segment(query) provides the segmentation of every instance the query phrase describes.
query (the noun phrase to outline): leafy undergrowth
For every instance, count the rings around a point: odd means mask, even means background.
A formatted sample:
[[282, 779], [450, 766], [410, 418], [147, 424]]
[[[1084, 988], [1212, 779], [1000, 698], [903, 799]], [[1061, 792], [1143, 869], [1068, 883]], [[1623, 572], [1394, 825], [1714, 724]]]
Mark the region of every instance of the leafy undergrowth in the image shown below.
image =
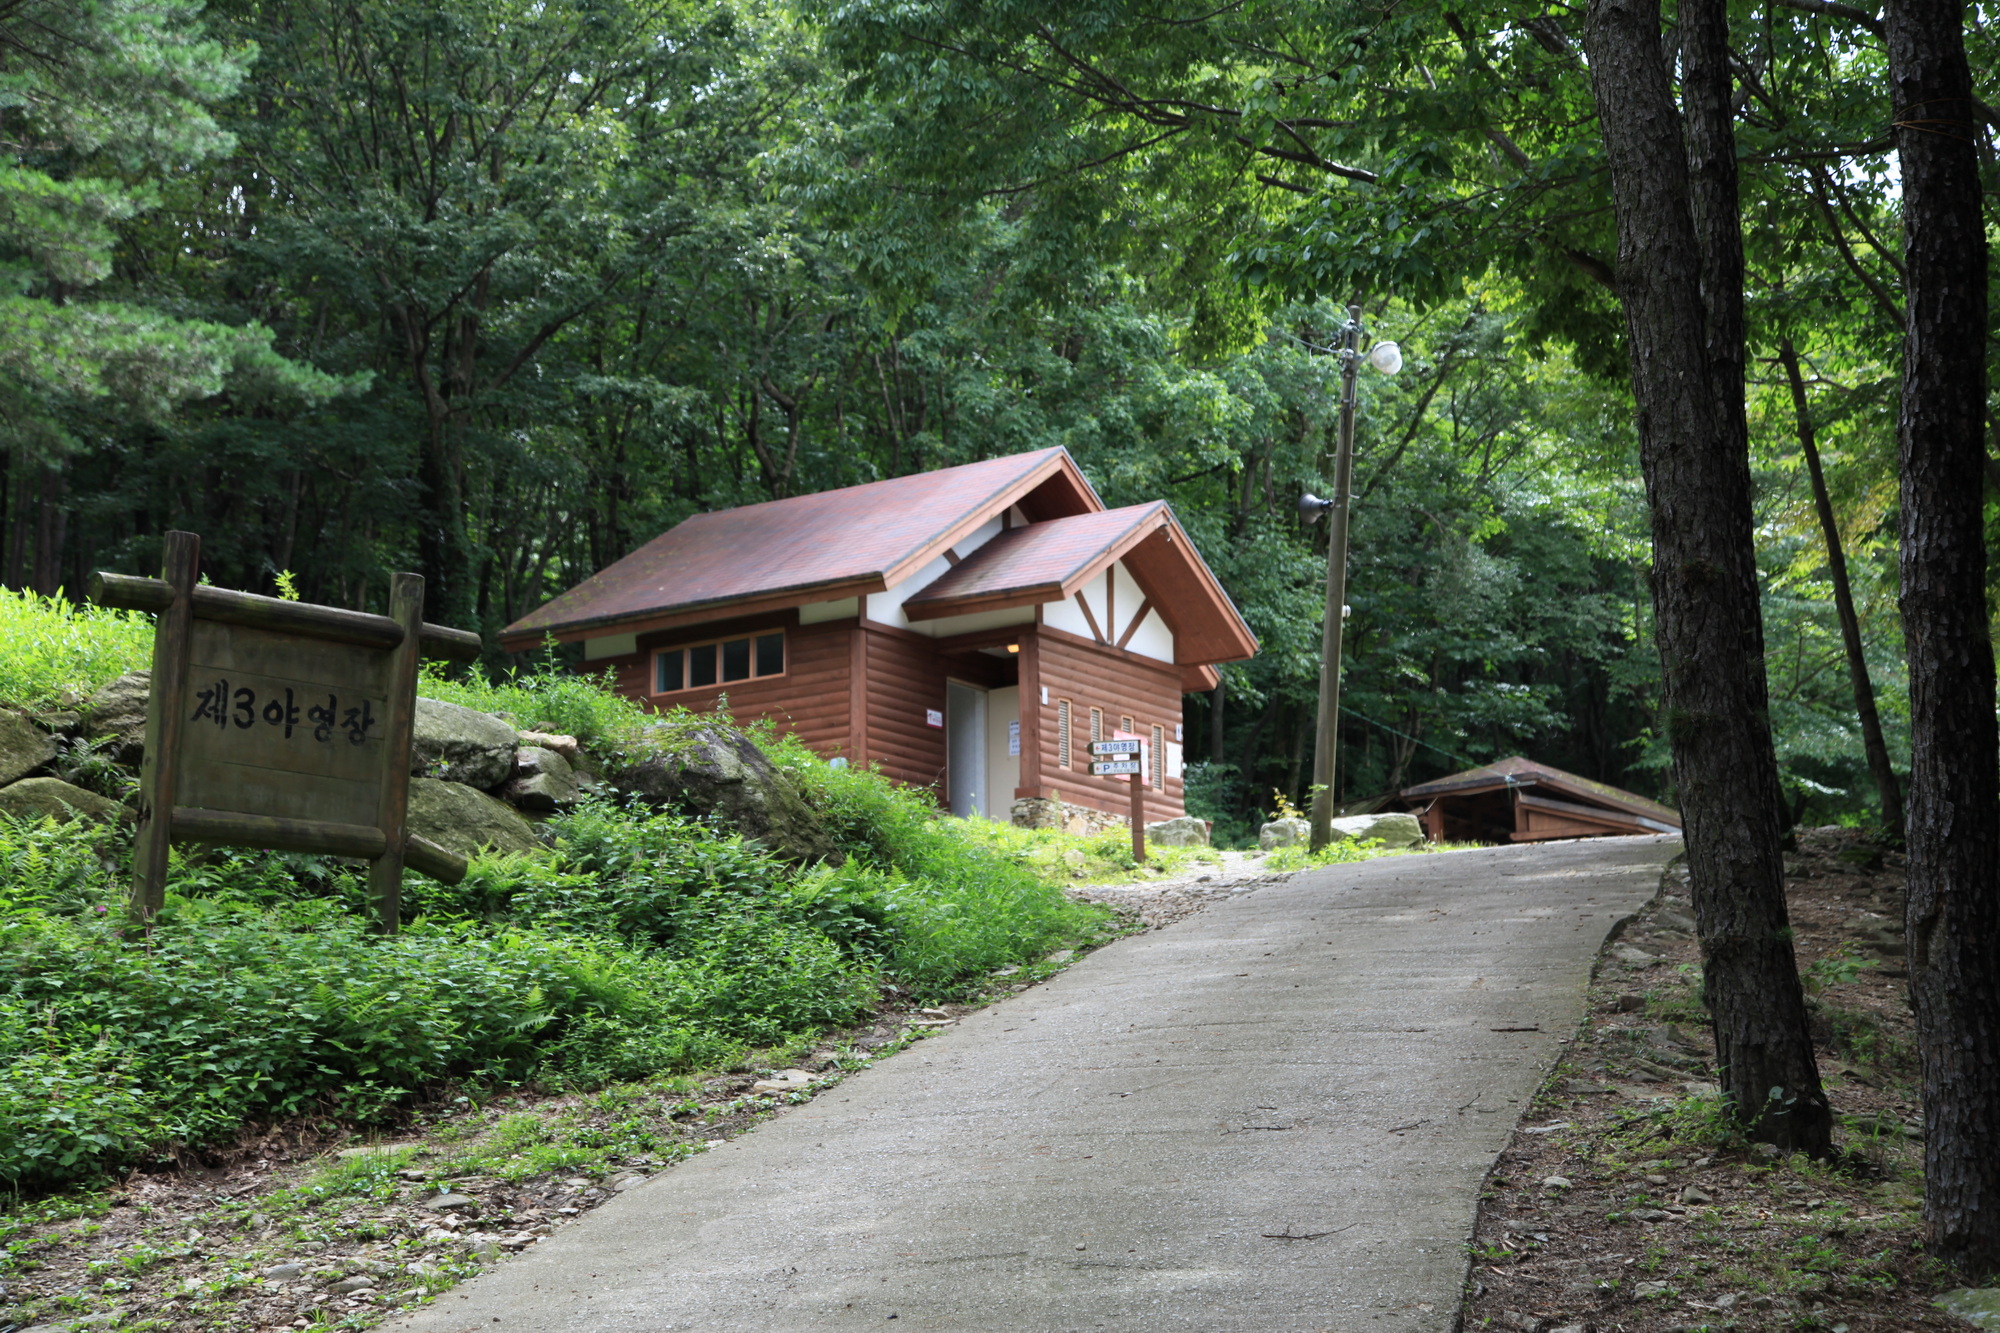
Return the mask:
[[1836, 1161], [1781, 1157], [1749, 1144], [1736, 1131], [1717, 1094], [1683, 870], [1670, 873], [1664, 894], [1606, 950], [1592, 985], [1590, 1017], [1513, 1137], [1482, 1194], [1463, 1327], [1533, 1333], [1696, 1333], [1778, 1329], [1863, 1333], [1964, 1327], [1929, 1304], [1932, 1295], [1959, 1284], [1921, 1251], [1922, 1148], [1899, 941], [1885, 925], [1900, 920], [1900, 863], [1846, 829], [1806, 832], [1788, 863], [1788, 888], [1803, 977], [1815, 1012], [1821, 1072], [1838, 1118]]
[[[393, 1312], [434, 1301], [458, 1281], [535, 1244], [626, 1188], [808, 1100], [853, 1072], [949, 1024], [973, 1006], [923, 1007], [892, 985], [866, 1021], [802, 1043], [748, 1053], [727, 1071], [626, 1081], [587, 1091], [495, 1084], [448, 1088], [393, 1130], [355, 1144], [339, 1124], [296, 1121], [244, 1138], [200, 1164], [132, 1173], [115, 1186], [50, 1197], [0, 1216], [0, 1277], [16, 1304], [1, 1317], [163, 1333], [236, 1333], [368, 1328]], [[1046, 959], [992, 982], [993, 994], [1018, 989], [1061, 965]], [[796, 1089], [759, 1089], [758, 1082], [781, 1069], [812, 1076]]]
[[0, 700], [30, 709], [72, 706], [115, 676], [146, 666], [150, 658], [153, 636], [152, 618], [139, 613], [109, 610], [36, 594], [32, 591], [0, 588], [0, 693]]

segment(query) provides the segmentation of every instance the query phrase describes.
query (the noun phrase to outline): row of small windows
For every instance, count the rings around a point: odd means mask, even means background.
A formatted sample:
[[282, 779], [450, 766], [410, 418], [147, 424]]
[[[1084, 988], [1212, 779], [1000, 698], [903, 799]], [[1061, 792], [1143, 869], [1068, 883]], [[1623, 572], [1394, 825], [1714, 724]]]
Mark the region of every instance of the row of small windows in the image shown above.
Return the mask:
[[[1059, 698], [1056, 702], [1058, 763], [1061, 768], [1072, 768], [1073, 740], [1072, 701]], [[1151, 728], [1149, 763], [1151, 784], [1157, 788], [1165, 785], [1165, 728], [1155, 723]], [[1104, 711], [1094, 706], [1089, 709], [1089, 739], [1094, 742], [1106, 739]], [[1129, 714], [1119, 717], [1119, 730], [1129, 736], [1135, 733], [1134, 720]]]
[[654, 680], [653, 693], [662, 694], [784, 674], [785, 668], [785, 636], [782, 631], [685, 647], [656, 651], [653, 660]]

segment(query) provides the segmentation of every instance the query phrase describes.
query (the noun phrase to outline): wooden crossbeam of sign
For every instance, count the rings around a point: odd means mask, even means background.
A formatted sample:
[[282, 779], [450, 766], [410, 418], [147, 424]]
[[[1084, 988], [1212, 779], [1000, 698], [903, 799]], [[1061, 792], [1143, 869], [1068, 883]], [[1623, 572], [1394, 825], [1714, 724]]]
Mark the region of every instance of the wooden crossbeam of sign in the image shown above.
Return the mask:
[[400, 924], [401, 872], [406, 863], [439, 880], [456, 884], [467, 871], [465, 859], [406, 830], [418, 657], [474, 658], [482, 648], [479, 635], [422, 622], [423, 580], [415, 574], [394, 574], [387, 617], [198, 585], [199, 536], [168, 533], [162, 579], [100, 573], [90, 583], [92, 602], [157, 614], [130, 907], [136, 917], [147, 921], [163, 907], [168, 845], [176, 841], [214, 842], [371, 860], [369, 900], [377, 928], [393, 933]]

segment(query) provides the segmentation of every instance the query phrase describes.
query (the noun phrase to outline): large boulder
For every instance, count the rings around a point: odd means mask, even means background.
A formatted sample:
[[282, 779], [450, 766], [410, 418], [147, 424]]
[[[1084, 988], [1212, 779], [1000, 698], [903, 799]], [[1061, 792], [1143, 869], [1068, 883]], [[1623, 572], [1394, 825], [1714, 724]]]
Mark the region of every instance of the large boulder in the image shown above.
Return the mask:
[[1209, 832], [1207, 822], [1191, 816], [1182, 816], [1145, 825], [1145, 837], [1149, 845], [1164, 847], [1209, 846]]
[[1267, 852], [1285, 847], [1309, 845], [1310, 836], [1310, 822], [1297, 816], [1275, 820], [1262, 826], [1259, 836], [1260, 849]]
[[1396, 849], [1414, 845], [1425, 841], [1424, 829], [1416, 816], [1406, 813], [1381, 813], [1333, 819], [1331, 823], [1334, 842], [1347, 839], [1380, 841], [1387, 848]]
[[83, 706], [82, 732], [91, 741], [110, 742], [105, 749], [116, 762], [136, 766], [142, 759], [150, 682], [150, 670], [139, 670], [119, 676], [99, 689]]
[[20, 819], [38, 820], [48, 816], [65, 823], [78, 818], [107, 821], [129, 816], [131, 812], [121, 804], [53, 777], [32, 777], [0, 787], [0, 813]]
[[535, 814], [548, 814], [575, 804], [581, 793], [581, 786], [570, 762], [554, 749], [524, 744], [516, 751], [514, 777], [501, 792], [504, 799], [521, 809]]
[[702, 725], [676, 729], [655, 741], [655, 748], [614, 775], [614, 785], [654, 806], [712, 820], [724, 829], [737, 831], [787, 859], [804, 862], [839, 858], [838, 849], [819, 824], [793, 777], [774, 766], [757, 746], [741, 734], [721, 726]]
[[16, 781], [40, 769], [56, 756], [56, 747], [53, 737], [25, 717], [9, 712], [0, 712], [0, 786]]
[[516, 811], [485, 793], [464, 784], [427, 778], [412, 778], [408, 801], [407, 830], [463, 856], [473, 856], [484, 848], [505, 852], [525, 852], [536, 848], [533, 826]]
[[497, 788], [513, 775], [517, 735], [513, 726], [493, 716], [459, 705], [421, 697], [416, 700], [412, 749], [412, 773], [483, 789]]

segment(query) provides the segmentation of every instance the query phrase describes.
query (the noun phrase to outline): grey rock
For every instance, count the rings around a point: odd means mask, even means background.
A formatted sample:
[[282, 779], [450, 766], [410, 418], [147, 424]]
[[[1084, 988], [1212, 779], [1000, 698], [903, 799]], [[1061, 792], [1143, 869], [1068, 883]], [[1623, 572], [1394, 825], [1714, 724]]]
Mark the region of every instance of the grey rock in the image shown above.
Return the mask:
[[558, 751], [538, 746], [523, 746], [516, 752], [515, 776], [502, 791], [503, 797], [519, 808], [533, 813], [547, 814], [574, 804], [581, 794], [580, 784], [570, 763]]
[[1149, 845], [1164, 847], [1203, 846], [1211, 845], [1207, 822], [1190, 816], [1182, 816], [1145, 825], [1145, 837]]
[[479, 1200], [472, 1196], [455, 1193], [446, 1193], [424, 1200], [423, 1205], [428, 1209], [435, 1211], [444, 1211], [478, 1207]]
[[502, 1251], [497, 1241], [489, 1238], [480, 1240], [471, 1245], [469, 1253], [472, 1257], [484, 1263], [495, 1263], [501, 1257]]
[[31, 777], [0, 787], [0, 813], [22, 819], [39, 819], [50, 816], [64, 823], [79, 818], [107, 821], [129, 816], [130, 812], [118, 803], [53, 777]]
[[1627, 1215], [1635, 1220], [1643, 1222], [1661, 1222], [1667, 1220], [1671, 1215], [1660, 1209], [1646, 1208], [1639, 1208], [1628, 1211]]
[[142, 759], [151, 671], [140, 670], [117, 677], [100, 688], [84, 705], [82, 726], [85, 737], [97, 741], [111, 741], [108, 751], [117, 762], [135, 765]]
[[329, 1289], [333, 1294], [340, 1295], [351, 1294], [366, 1290], [372, 1290], [375, 1284], [372, 1277], [365, 1275], [356, 1275], [344, 1279], [331, 1285]]
[[1308, 845], [1310, 837], [1310, 822], [1303, 818], [1284, 818], [1262, 825], [1259, 836], [1259, 846], [1261, 850], [1268, 851], [1286, 847]]
[[1714, 1202], [1714, 1197], [1697, 1186], [1690, 1185], [1681, 1190], [1680, 1198], [1682, 1203], [1691, 1205], [1706, 1204]]
[[1541, 1181], [1543, 1188], [1551, 1190], [1566, 1190], [1572, 1188], [1574, 1182], [1568, 1178], [1558, 1175], [1553, 1175]]
[[576, 736], [529, 731], [521, 731], [516, 739], [522, 748], [540, 748], [554, 752], [573, 765], [580, 761], [581, 747]]
[[283, 1281], [298, 1277], [306, 1271], [305, 1264], [293, 1262], [274, 1265], [264, 1270], [261, 1275], [266, 1281]]
[[57, 751], [54, 739], [28, 719], [15, 713], [0, 711], [0, 786], [16, 781], [40, 769], [54, 758]]
[[514, 769], [517, 733], [511, 725], [487, 714], [459, 705], [421, 697], [416, 700], [412, 748], [412, 772], [483, 789], [495, 788], [508, 780]]
[[1393, 849], [1411, 846], [1426, 841], [1421, 822], [1412, 814], [1396, 812], [1337, 818], [1331, 821], [1334, 842], [1346, 839], [1380, 841], [1384, 847]]
[[1644, 1281], [1636, 1284], [1633, 1289], [1633, 1294], [1636, 1299], [1646, 1299], [1667, 1294], [1671, 1289], [1669, 1284], [1663, 1281]]
[[1662, 910], [1655, 918], [1657, 924], [1663, 928], [1692, 933], [1698, 928], [1692, 917], [1670, 910]]
[[748, 737], [720, 725], [703, 724], [656, 733], [652, 746], [644, 756], [613, 775], [614, 785], [654, 806], [712, 820], [727, 830], [734, 830], [790, 861], [842, 860], [839, 851], [807, 803], [795, 779], [776, 767]]
[[412, 778], [409, 795], [408, 830], [461, 855], [471, 856], [486, 848], [502, 852], [526, 852], [536, 847], [533, 826], [512, 808], [471, 786], [428, 778]]
[[1937, 1298], [1934, 1303], [1948, 1312], [1980, 1328], [2000, 1330], [2000, 1288], [1960, 1288], [1948, 1292]]

